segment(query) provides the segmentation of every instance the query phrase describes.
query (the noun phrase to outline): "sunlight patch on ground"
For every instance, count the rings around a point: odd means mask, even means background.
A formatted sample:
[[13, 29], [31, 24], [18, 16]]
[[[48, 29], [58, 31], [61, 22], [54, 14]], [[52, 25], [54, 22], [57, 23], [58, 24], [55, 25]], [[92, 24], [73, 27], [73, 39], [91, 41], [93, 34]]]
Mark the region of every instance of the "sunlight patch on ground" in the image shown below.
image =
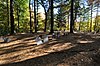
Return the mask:
[[[2, 47], [6, 47], [18, 44], [22, 43], [23, 45], [23, 42], [31, 42], [35, 44], [34, 42], [35, 42], [32, 38], [34, 37], [27, 37], [29, 38], [25, 38], [20, 40], [12, 41], [8, 43], [6, 43], [0, 44], [0, 49]], [[31, 40], [29, 41], [26, 40]]]
[[77, 43], [81, 43], [85, 44], [89, 43], [93, 43], [95, 41], [86, 41], [78, 40]]
[[[65, 50], [70, 48], [74, 46], [71, 46], [71, 43], [65, 43], [63, 44], [58, 44], [54, 45], [51, 47], [49, 48], [53, 49], [53, 52], [58, 51]], [[50, 51], [49, 50], [49, 52], [50, 52]]]
[[59, 41], [54, 40], [56, 41], [52, 41], [48, 43], [50, 44], [55, 43]]
[[[72, 44], [70, 43], [60, 43], [62, 44], [59, 43], [57, 44], [55, 44], [47, 48], [42, 48], [47, 45], [45, 44], [41, 45], [37, 46], [37, 44], [34, 48], [34, 46], [27, 46], [23, 48], [24, 47], [12, 48], [15, 46], [11, 46], [10, 49], [8, 46], [8, 49], [2, 50], [0, 50], [0, 54], [3, 54], [1, 55], [0, 56], [0, 65], [3, 64], [13, 63], [18, 62], [25, 61], [25, 60], [37, 57], [47, 55], [50, 53], [51, 53], [55, 52], [69, 49], [75, 46], [70, 45]], [[21, 45], [20, 43], [19, 45]]]
[[16, 42], [15, 40], [13, 44], [12, 42], [0, 44], [0, 47], [6, 47], [17, 44], [21, 42], [21, 40], [17, 40]]

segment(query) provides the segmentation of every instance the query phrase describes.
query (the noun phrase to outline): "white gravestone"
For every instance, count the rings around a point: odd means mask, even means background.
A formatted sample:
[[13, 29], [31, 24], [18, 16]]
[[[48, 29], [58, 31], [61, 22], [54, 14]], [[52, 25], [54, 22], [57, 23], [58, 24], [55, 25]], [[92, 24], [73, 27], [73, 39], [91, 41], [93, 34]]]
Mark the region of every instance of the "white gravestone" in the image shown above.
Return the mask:
[[37, 43], [37, 45], [43, 44], [42, 39], [40, 37], [36, 37], [36, 39], [35, 39]]
[[12, 40], [10, 38], [6, 37], [2, 39], [4, 39], [4, 42], [10, 42]]
[[52, 38], [55, 38], [56, 37], [55, 33], [52, 33]]
[[43, 42], [45, 43], [49, 41], [48, 36], [49, 35], [44, 35], [43, 38]]

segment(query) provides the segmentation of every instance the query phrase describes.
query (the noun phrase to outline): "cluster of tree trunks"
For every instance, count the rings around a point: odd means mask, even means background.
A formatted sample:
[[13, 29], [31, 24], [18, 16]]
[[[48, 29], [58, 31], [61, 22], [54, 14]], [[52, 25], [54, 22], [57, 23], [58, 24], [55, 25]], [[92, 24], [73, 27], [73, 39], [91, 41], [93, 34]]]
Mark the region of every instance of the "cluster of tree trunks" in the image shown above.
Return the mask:
[[[55, 14], [53, 13], [53, 8], [55, 8], [53, 7], [53, 0], [51, 0], [49, 1], [50, 3], [49, 3], [50, 6], [49, 7], [47, 10], [44, 5], [41, 6], [44, 8], [44, 12], [45, 12], [45, 22], [44, 23], [45, 25], [44, 25], [44, 32], [48, 31], [46, 29], [47, 29], [47, 14], [48, 14], [49, 9], [51, 10], [50, 12], [51, 12], [51, 20], [50, 19], [51, 23], [50, 23], [50, 33], [53, 33], [54, 32], [53, 26], [54, 27], [54, 15], [53, 14]], [[75, 21], [75, 19], [77, 18], [77, 11], [78, 11], [78, 6], [76, 6], [78, 2], [79, 3], [79, 1], [76, 3], [76, 1], [75, 0], [71, 0], [71, 7], [70, 7], [70, 33], [73, 33], [73, 30], [74, 30], [74, 21]], [[11, 27], [11, 33], [10, 34], [14, 34], [14, 15], [13, 15], [13, 10], [14, 10], [13, 5], [14, 5], [13, 0], [10, 0], [10, 20], [11, 22], [9, 22], [9, 15], [8, 15], [8, 26], [9, 26], [9, 23], [10, 23], [10, 27]], [[36, 30], [34, 32], [36, 33], [39, 30], [37, 29], [38, 27], [37, 26], [38, 26], [38, 0], [34, 0], [34, 29]], [[32, 28], [33, 26], [32, 26], [32, 20], [31, 19], [32, 17], [31, 17], [31, 7], [30, 6], [31, 5], [30, 2], [31, 2], [31, 0], [29, 0], [29, 13], [30, 13], [30, 32], [32, 33], [33, 29]], [[92, 6], [91, 6], [91, 23], [90, 23], [90, 33], [92, 29], [91, 25], [92, 25]], [[19, 29], [19, 10], [17, 6], [17, 15], [18, 15], [18, 29]], [[7, 4], [7, 11], [8, 11], [8, 14], [9, 14], [9, 8], [8, 8], [8, 4]], [[74, 3], [76, 4], [75, 7], [74, 7]], [[95, 22], [95, 27], [96, 27], [96, 22]], [[8, 0], [7, 0], [7, 3], [8, 3]], [[41, 2], [44, 2], [41, 0]], [[75, 8], [75, 11], [74, 11], [74, 8]], [[36, 6], [37, 5], [37, 6]], [[37, 8], [37, 9], [36, 9]], [[97, 10], [98, 11], [98, 10]], [[69, 19], [69, 18], [68, 19]], [[80, 28], [79, 29], [80, 29]]]

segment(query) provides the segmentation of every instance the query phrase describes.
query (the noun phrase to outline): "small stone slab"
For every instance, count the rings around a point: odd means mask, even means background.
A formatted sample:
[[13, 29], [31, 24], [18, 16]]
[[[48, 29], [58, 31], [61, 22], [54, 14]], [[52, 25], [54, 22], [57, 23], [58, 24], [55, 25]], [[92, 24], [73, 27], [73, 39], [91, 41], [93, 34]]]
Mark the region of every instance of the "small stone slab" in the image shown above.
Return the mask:
[[56, 38], [56, 34], [54, 33], [52, 33], [52, 38]]
[[42, 39], [40, 37], [36, 37], [35, 42], [36, 40], [37, 45], [43, 44]]
[[12, 41], [11, 40], [10, 38], [6, 37], [3, 38], [5, 43], [8, 42]]
[[44, 35], [43, 38], [43, 42], [45, 43], [49, 41], [48, 35]]

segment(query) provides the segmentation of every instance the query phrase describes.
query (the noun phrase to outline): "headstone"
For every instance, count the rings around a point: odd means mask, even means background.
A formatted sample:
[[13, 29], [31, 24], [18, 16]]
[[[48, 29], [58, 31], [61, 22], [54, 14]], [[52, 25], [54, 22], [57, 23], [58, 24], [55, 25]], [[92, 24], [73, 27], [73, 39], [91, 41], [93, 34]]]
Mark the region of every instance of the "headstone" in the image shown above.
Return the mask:
[[6, 37], [3, 38], [4, 42], [10, 42], [12, 40], [10, 38]]
[[35, 39], [37, 43], [37, 45], [43, 44], [42, 39], [40, 37], [36, 37], [36, 39]]
[[45, 43], [49, 41], [48, 36], [49, 35], [44, 35], [43, 38], [43, 42]]
[[52, 38], [55, 38], [56, 37], [55, 33], [52, 33]]
[[14, 33], [16, 34], [17, 33], [14, 29]]

